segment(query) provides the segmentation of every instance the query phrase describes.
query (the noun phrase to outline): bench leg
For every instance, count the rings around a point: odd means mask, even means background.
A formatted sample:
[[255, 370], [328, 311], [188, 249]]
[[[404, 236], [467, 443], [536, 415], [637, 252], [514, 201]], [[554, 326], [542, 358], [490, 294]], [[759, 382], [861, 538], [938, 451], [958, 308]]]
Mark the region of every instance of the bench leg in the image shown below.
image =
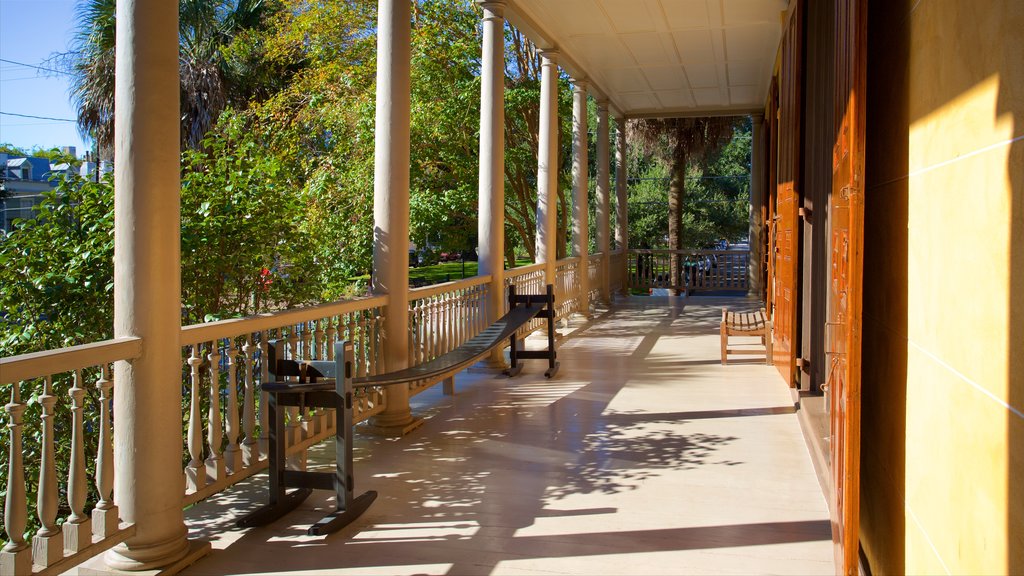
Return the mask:
[[725, 322], [720, 323], [721, 351], [721, 359], [722, 365], [727, 365], [727, 353], [728, 337], [727, 328]]

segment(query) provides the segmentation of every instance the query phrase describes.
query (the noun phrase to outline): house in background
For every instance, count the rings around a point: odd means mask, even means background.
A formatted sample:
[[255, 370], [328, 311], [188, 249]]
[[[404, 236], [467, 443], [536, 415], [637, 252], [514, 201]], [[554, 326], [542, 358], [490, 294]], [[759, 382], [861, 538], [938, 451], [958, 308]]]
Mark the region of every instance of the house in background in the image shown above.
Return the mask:
[[[0, 230], [11, 231], [14, 220], [31, 218], [34, 210], [42, 201], [42, 193], [56, 188], [58, 180], [53, 176], [62, 174], [67, 177], [77, 173], [85, 179], [96, 175], [97, 165], [87, 153], [85, 160], [79, 163], [51, 162], [48, 158], [10, 155], [6, 153], [0, 153], [0, 197]], [[102, 161], [99, 165], [99, 176], [114, 170], [111, 164]], [[64, 152], [71, 157], [75, 157], [75, 147], [63, 147]]]

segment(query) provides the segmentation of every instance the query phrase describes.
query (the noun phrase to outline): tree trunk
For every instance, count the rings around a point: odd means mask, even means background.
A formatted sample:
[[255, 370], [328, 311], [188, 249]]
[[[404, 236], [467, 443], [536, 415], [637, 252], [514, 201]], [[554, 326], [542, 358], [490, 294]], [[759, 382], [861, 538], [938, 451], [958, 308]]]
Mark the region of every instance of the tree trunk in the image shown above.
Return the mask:
[[[678, 150], [671, 168], [671, 178], [669, 192], [669, 249], [676, 251], [682, 250], [683, 246], [682, 218], [685, 195], [686, 152]], [[683, 260], [679, 253], [673, 253], [670, 260], [670, 270], [673, 286], [682, 286], [684, 281]], [[684, 291], [677, 289], [673, 289], [673, 294], [678, 296]]]

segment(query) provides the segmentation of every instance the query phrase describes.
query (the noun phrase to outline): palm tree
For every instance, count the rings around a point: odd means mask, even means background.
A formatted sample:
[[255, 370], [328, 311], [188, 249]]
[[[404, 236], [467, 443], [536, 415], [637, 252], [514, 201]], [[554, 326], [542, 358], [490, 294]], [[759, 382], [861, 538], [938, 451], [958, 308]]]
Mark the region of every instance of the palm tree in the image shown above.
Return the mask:
[[[739, 117], [686, 117], [684, 118], [640, 119], [631, 120], [628, 133], [633, 141], [643, 147], [647, 152], [658, 156], [670, 166], [669, 209], [669, 249], [678, 251], [683, 249], [683, 239], [682, 220], [686, 193], [685, 180], [687, 166], [691, 162], [701, 162], [720, 148], [740, 121]], [[671, 257], [670, 272], [677, 287], [682, 276], [682, 257], [677, 253]], [[678, 288], [674, 294], [680, 295]]]
[[[245, 70], [240, 70], [225, 55], [225, 48], [242, 32], [259, 30], [265, 26], [268, 18], [280, 10], [280, 4], [273, 0], [180, 0], [179, 22], [182, 140], [182, 147], [197, 147], [225, 107], [234, 103], [245, 104], [252, 89], [238, 91], [247, 75]], [[78, 124], [82, 134], [95, 138], [102, 158], [111, 158], [113, 146], [115, 25], [115, 0], [87, 0], [80, 5], [77, 13], [78, 27], [72, 52], [67, 57], [72, 74], [71, 96], [78, 109]]]

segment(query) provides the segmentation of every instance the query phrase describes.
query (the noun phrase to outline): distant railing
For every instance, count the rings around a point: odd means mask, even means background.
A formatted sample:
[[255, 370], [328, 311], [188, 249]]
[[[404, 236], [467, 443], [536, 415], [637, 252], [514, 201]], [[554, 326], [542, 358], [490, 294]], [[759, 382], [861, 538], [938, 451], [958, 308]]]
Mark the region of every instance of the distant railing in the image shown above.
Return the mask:
[[621, 250], [612, 250], [609, 255], [609, 289], [613, 292], [621, 291], [623, 287], [621, 271], [623, 264], [623, 254]]
[[[265, 468], [267, 428], [266, 395], [257, 393], [259, 384], [268, 380], [267, 345], [269, 340], [284, 340], [279, 352], [283, 358], [333, 359], [333, 341], [344, 339], [353, 342], [356, 355], [356, 376], [364, 376], [382, 371], [381, 329], [387, 296], [334, 303], [184, 327], [181, 332], [186, 413], [187, 451], [185, 505], [199, 501]], [[296, 407], [288, 410], [286, 425], [287, 452], [298, 465], [305, 460], [305, 449], [333, 434], [333, 419], [327, 409], [300, 409]], [[354, 400], [356, 422], [368, 418], [383, 410], [383, 392], [377, 388], [359, 392]]]
[[600, 300], [602, 296], [602, 289], [604, 258], [600, 252], [595, 254], [590, 254], [588, 258], [588, 302], [596, 302]]
[[[120, 543], [135, 533], [134, 525], [120, 523], [119, 512], [112, 499], [114, 474], [113, 433], [110, 409], [113, 396], [112, 362], [138, 358], [142, 349], [141, 338], [122, 338], [79, 346], [0, 359], [0, 385], [9, 389], [10, 401], [6, 406], [8, 434], [8, 455], [4, 526], [7, 542], [2, 551], [4, 565], [15, 570], [31, 565], [34, 574], [58, 574]], [[36, 512], [41, 526], [30, 542], [25, 540], [29, 506], [26, 494], [25, 455], [39, 455]], [[93, 431], [97, 444], [88, 450], [96, 455], [93, 478], [96, 503], [89, 516], [85, 512], [88, 488], [85, 436], [86, 427]], [[31, 438], [25, 438], [23, 417], [30, 404], [37, 404], [40, 434], [36, 446]], [[60, 502], [58, 467], [67, 472], [65, 502]], [[69, 446], [68, 461], [57, 462], [57, 446]], [[70, 431], [70, 437], [57, 438], [55, 430]], [[58, 524], [58, 511], [68, 519]], [[67, 420], [57, 421], [58, 412], [66, 415]]]
[[556, 319], [562, 319], [579, 310], [579, 302], [580, 284], [579, 279], [580, 269], [580, 257], [569, 257], [556, 261], [555, 301]]
[[[487, 298], [491, 276], [475, 276], [467, 279], [411, 290], [409, 304], [409, 365], [412, 366], [426, 362], [451, 351], [487, 327]], [[412, 383], [409, 391], [416, 393], [430, 387], [440, 380]], [[442, 375], [440, 379], [447, 379], [450, 375]]]
[[[715, 250], [693, 251], [653, 250], [630, 249], [628, 253], [627, 270], [627, 281], [630, 289], [670, 289], [688, 292], [718, 290], [747, 290], [748, 284], [749, 251], [725, 251]], [[678, 260], [677, 269], [673, 272], [673, 258]]]

